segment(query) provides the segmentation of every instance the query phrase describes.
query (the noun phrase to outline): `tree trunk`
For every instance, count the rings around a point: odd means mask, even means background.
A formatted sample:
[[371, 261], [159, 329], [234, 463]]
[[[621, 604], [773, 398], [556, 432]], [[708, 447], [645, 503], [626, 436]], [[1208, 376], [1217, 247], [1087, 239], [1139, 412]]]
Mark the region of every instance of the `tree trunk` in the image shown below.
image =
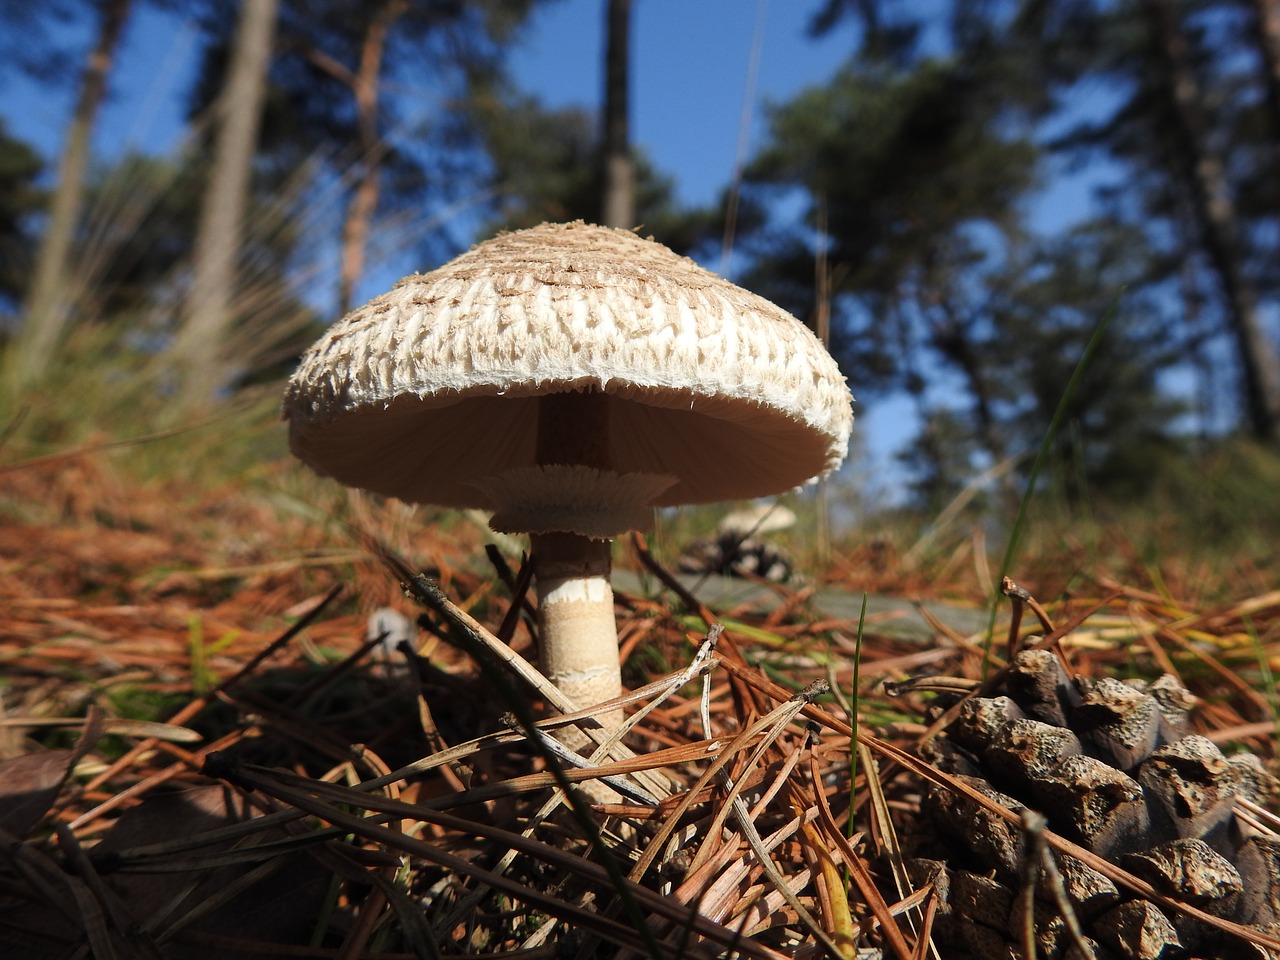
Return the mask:
[[371, 22], [362, 47], [360, 62], [355, 73], [349, 77], [357, 104], [358, 144], [359, 157], [356, 162], [359, 172], [343, 225], [339, 289], [339, 315], [345, 315], [351, 308], [355, 288], [364, 272], [369, 232], [380, 198], [380, 165], [386, 149], [379, 132], [378, 113], [382, 64], [391, 27], [406, 10], [406, 0], [393, 0], [383, 6]]
[[1257, 42], [1266, 71], [1267, 95], [1277, 133], [1280, 134], [1280, 0], [1253, 0], [1256, 22]]
[[1169, 103], [1177, 153], [1174, 169], [1183, 180], [1192, 199], [1194, 213], [1205, 249], [1223, 290], [1240, 361], [1248, 419], [1255, 437], [1272, 442], [1280, 441], [1280, 352], [1269, 340], [1259, 312], [1257, 291], [1243, 270], [1239, 225], [1224, 166], [1210, 147], [1202, 94], [1189, 60], [1186, 39], [1168, 0], [1143, 0], [1162, 84]]
[[122, 32], [129, 15], [132, 0], [107, 0], [99, 4], [100, 16], [96, 40], [82, 72], [78, 96], [59, 165], [57, 185], [51, 203], [49, 219], [38, 249], [32, 284], [25, 306], [23, 325], [8, 358], [6, 381], [16, 390], [34, 381], [44, 372], [68, 324], [74, 289], [70, 259], [82, 207], [93, 125], [107, 90], [107, 81]]
[[607, 39], [605, 65], [602, 225], [629, 229], [635, 226], [634, 171], [630, 148], [629, 127], [629, 64], [631, 0], [608, 0], [607, 15]]
[[173, 343], [173, 356], [183, 374], [184, 399], [199, 406], [208, 402], [215, 390], [227, 383], [235, 358], [227, 355], [226, 336], [234, 318], [233, 303], [237, 287], [237, 266], [245, 211], [251, 194], [251, 179], [275, 29], [278, 0], [244, 0], [225, 88], [216, 104], [217, 131], [210, 174], [204, 194], [194, 252], [193, 275], [185, 319]]

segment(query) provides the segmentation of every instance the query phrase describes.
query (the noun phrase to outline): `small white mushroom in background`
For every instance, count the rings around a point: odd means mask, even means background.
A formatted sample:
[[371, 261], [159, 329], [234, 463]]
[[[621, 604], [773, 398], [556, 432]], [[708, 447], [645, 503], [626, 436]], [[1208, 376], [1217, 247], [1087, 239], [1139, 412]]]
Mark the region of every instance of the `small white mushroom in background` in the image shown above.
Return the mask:
[[[412, 276], [336, 323], [306, 354], [289, 384], [285, 405], [292, 451], [315, 470], [345, 484], [419, 503], [490, 510], [495, 531], [531, 534], [544, 674], [576, 705], [582, 708], [620, 696], [621, 680], [610, 578], [610, 539], [650, 525], [653, 507], [759, 497], [788, 490], [836, 469], [845, 456], [852, 422], [851, 397], [836, 364], [813, 334], [785, 310], [630, 232], [576, 223], [551, 225], [500, 235], [427, 274]], [[619, 713], [599, 718], [606, 728], [621, 723]]]
[[414, 644], [418, 634], [417, 624], [411, 619], [394, 608], [385, 606], [377, 609], [370, 614], [367, 620], [365, 638], [367, 642], [379, 641], [373, 652], [376, 660], [383, 663], [403, 665], [406, 661], [398, 655], [398, 648], [403, 643]]

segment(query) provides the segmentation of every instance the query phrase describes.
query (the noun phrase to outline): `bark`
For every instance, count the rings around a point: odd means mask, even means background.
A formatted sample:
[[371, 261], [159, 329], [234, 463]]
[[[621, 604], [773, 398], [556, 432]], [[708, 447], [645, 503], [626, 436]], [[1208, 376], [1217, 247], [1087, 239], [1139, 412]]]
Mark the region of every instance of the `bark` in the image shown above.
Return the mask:
[[631, 0], [607, 0], [607, 39], [605, 61], [605, 83], [603, 169], [602, 225], [629, 229], [635, 226], [634, 171], [629, 138], [629, 69]]
[[380, 198], [380, 168], [387, 147], [380, 135], [378, 117], [382, 67], [390, 32], [396, 20], [404, 14], [408, 5], [406, 0], [392, 0], [383, 5], [371, 20], [362, 45], [360, 60], [354, 73], [320, 54], [313, 54], [312, 60], [351, 88], [356, 101], [358, 135], [355, 187], [343, 223], [338, 297], [340, 314], [346, 314], [351, 308], [355, 288], [364, 272], [369, 232]]
[[193, 278], [185, 319], [172, 347], [175, 359], [184, 376], [184, 393], [188, 402], [206, 403], [216, 389], [227, 382], [235, 358], [228, 355], [226, 339], [234, 318], [233, 302], [237, 288], [237, 266], [245, 214], [251, 193], [251, 179], [274, 37], [278, 0], [244, 0], [226, 85], [217, 105], [217, 131], [209, 180], [204, 193], [194, 253]]
[[1280, 0], [1253, 0], [1258, 45], [1266, 71], [1267, 96], [1277, 131], [1280, 132]]
[[1240, 227], [1223, 164], [1210, 147], [1202, 94], [1189, 60], [1186, 40], [1169, 0], [1144, 0], [1144, 8], [1163, 87], [1170, 107], [1176, 152], [1175, 167], [1187, 188], [1204, 247], [1222, 288], [1242, 370], [1247, 415], [1254, 436], [1272, 442], [1280, 441], [1280, 352], [1268, 338], [1258, 306], [1258, 293], [1243, 270]]
[[25, 305], [25, 320], [9, 358], [6, 381], [16, 389], [35, 381], [45, 370], [68, 326], [75, 288], [71, 258], [83, 201], [92, 130], [100, 107], [106, 95], [108, 78], [133, 0], [107, 0], [99, 5], [100, 17], [96, 39], [82, 72], [79, 91], [59, 164], [57, 186], [52, 199], [49, 220], [37, 253], [32, 284]]

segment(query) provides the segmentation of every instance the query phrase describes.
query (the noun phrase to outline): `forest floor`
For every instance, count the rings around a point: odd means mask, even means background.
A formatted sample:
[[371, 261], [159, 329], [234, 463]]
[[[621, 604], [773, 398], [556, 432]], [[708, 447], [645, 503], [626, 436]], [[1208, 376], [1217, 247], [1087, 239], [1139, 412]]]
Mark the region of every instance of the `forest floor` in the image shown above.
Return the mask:
[[[976, 685], [1006, 662], [1010, 645], [1050, 645], [1083, 677], [1176, 675], [1199, 698], [1193, 725], [1218, 743], [1256, 753], [1274, 772], [1280, 743], [1274, 673], [1280, 670], [1280, 594], [1256, 567], [1209, 585], [1200, 570], [1172, 562], [1160, 572], [1117, 551], [1112, 569], [1090, 568], [1071, 544], [1028, 556], [1014, 577], [1044, 604], [1011, 586], [993, 619], [980, 538], [962, 539], [927, 565], [913, 565], [884, 537], [832, 548], [826, 567], [791, 584], [755, 584], [747, 594], [716, 593], [669, 574], [674, 560], [638, 540], [618, 550], [620, 642], [639, 718], [627, 741], [639, 756], [608, 764], [642, 792], [575, 797], [557, 810], [555, 784], [590, 776], [559, 767], [531, 725], [545, 704], [484, 647], [501, 646], [533, 661], [536, 637], [518, 558], [487, 552], [485, 532], [469, 520], [331, 492], [318, 505], [299, 495], [289, 463], [270, 465], [253, 480], [194, 487], [132, 479], [110, 455], [65, 458], [0, 473], [0, 829], [0, 945], [21, 946], [26, 956], [242, 957], [558, 956], [573, 943], [583, 956], [612, 955], [601, 943], [664, 955], [808, 955], [822, 944], [797, 905], [843, 945], [880, 938], [921, 899], [893, 886], [893, 830], [909, 823], [924, 775], [905, 756], [937, 714], [931, 694], [884, 686], [924, 675]], [[759, 835], [717, 829], [737, 816], [736, 790], [748, 796]], [[742, 852], [766, 843], [771, 866]], [[397, 649], [370, 624], [411, 641]], [[862, 595], [875, 598], [859, 624]], [[412, 578], [423, 571], [440, 595]]]

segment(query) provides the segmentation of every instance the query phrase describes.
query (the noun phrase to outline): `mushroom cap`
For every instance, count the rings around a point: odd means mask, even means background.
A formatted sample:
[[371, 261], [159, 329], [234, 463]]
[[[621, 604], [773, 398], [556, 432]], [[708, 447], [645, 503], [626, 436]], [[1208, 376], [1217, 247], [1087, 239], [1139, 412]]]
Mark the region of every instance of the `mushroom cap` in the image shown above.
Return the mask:
[[852, 423], [851, 396], [837, 365], [809, 329], [778, 307], [635, 233], [578, 223], [545, 225], [497, 236], [430, 273], [411, 276], [336, 323], [304, 356], [288, 387], [284, 408], [293, 453], [320, 473], [350, 485], [409, 501], [455, 507], [496, 509], [505, 478], [536, 472], [537, 397], [569, 391], [589, 392], [608, 405], [607, 467], [618, 474], [647, 476], [646, 507], [755, 497], [785, 491], [837, 468], [845, 456]]

